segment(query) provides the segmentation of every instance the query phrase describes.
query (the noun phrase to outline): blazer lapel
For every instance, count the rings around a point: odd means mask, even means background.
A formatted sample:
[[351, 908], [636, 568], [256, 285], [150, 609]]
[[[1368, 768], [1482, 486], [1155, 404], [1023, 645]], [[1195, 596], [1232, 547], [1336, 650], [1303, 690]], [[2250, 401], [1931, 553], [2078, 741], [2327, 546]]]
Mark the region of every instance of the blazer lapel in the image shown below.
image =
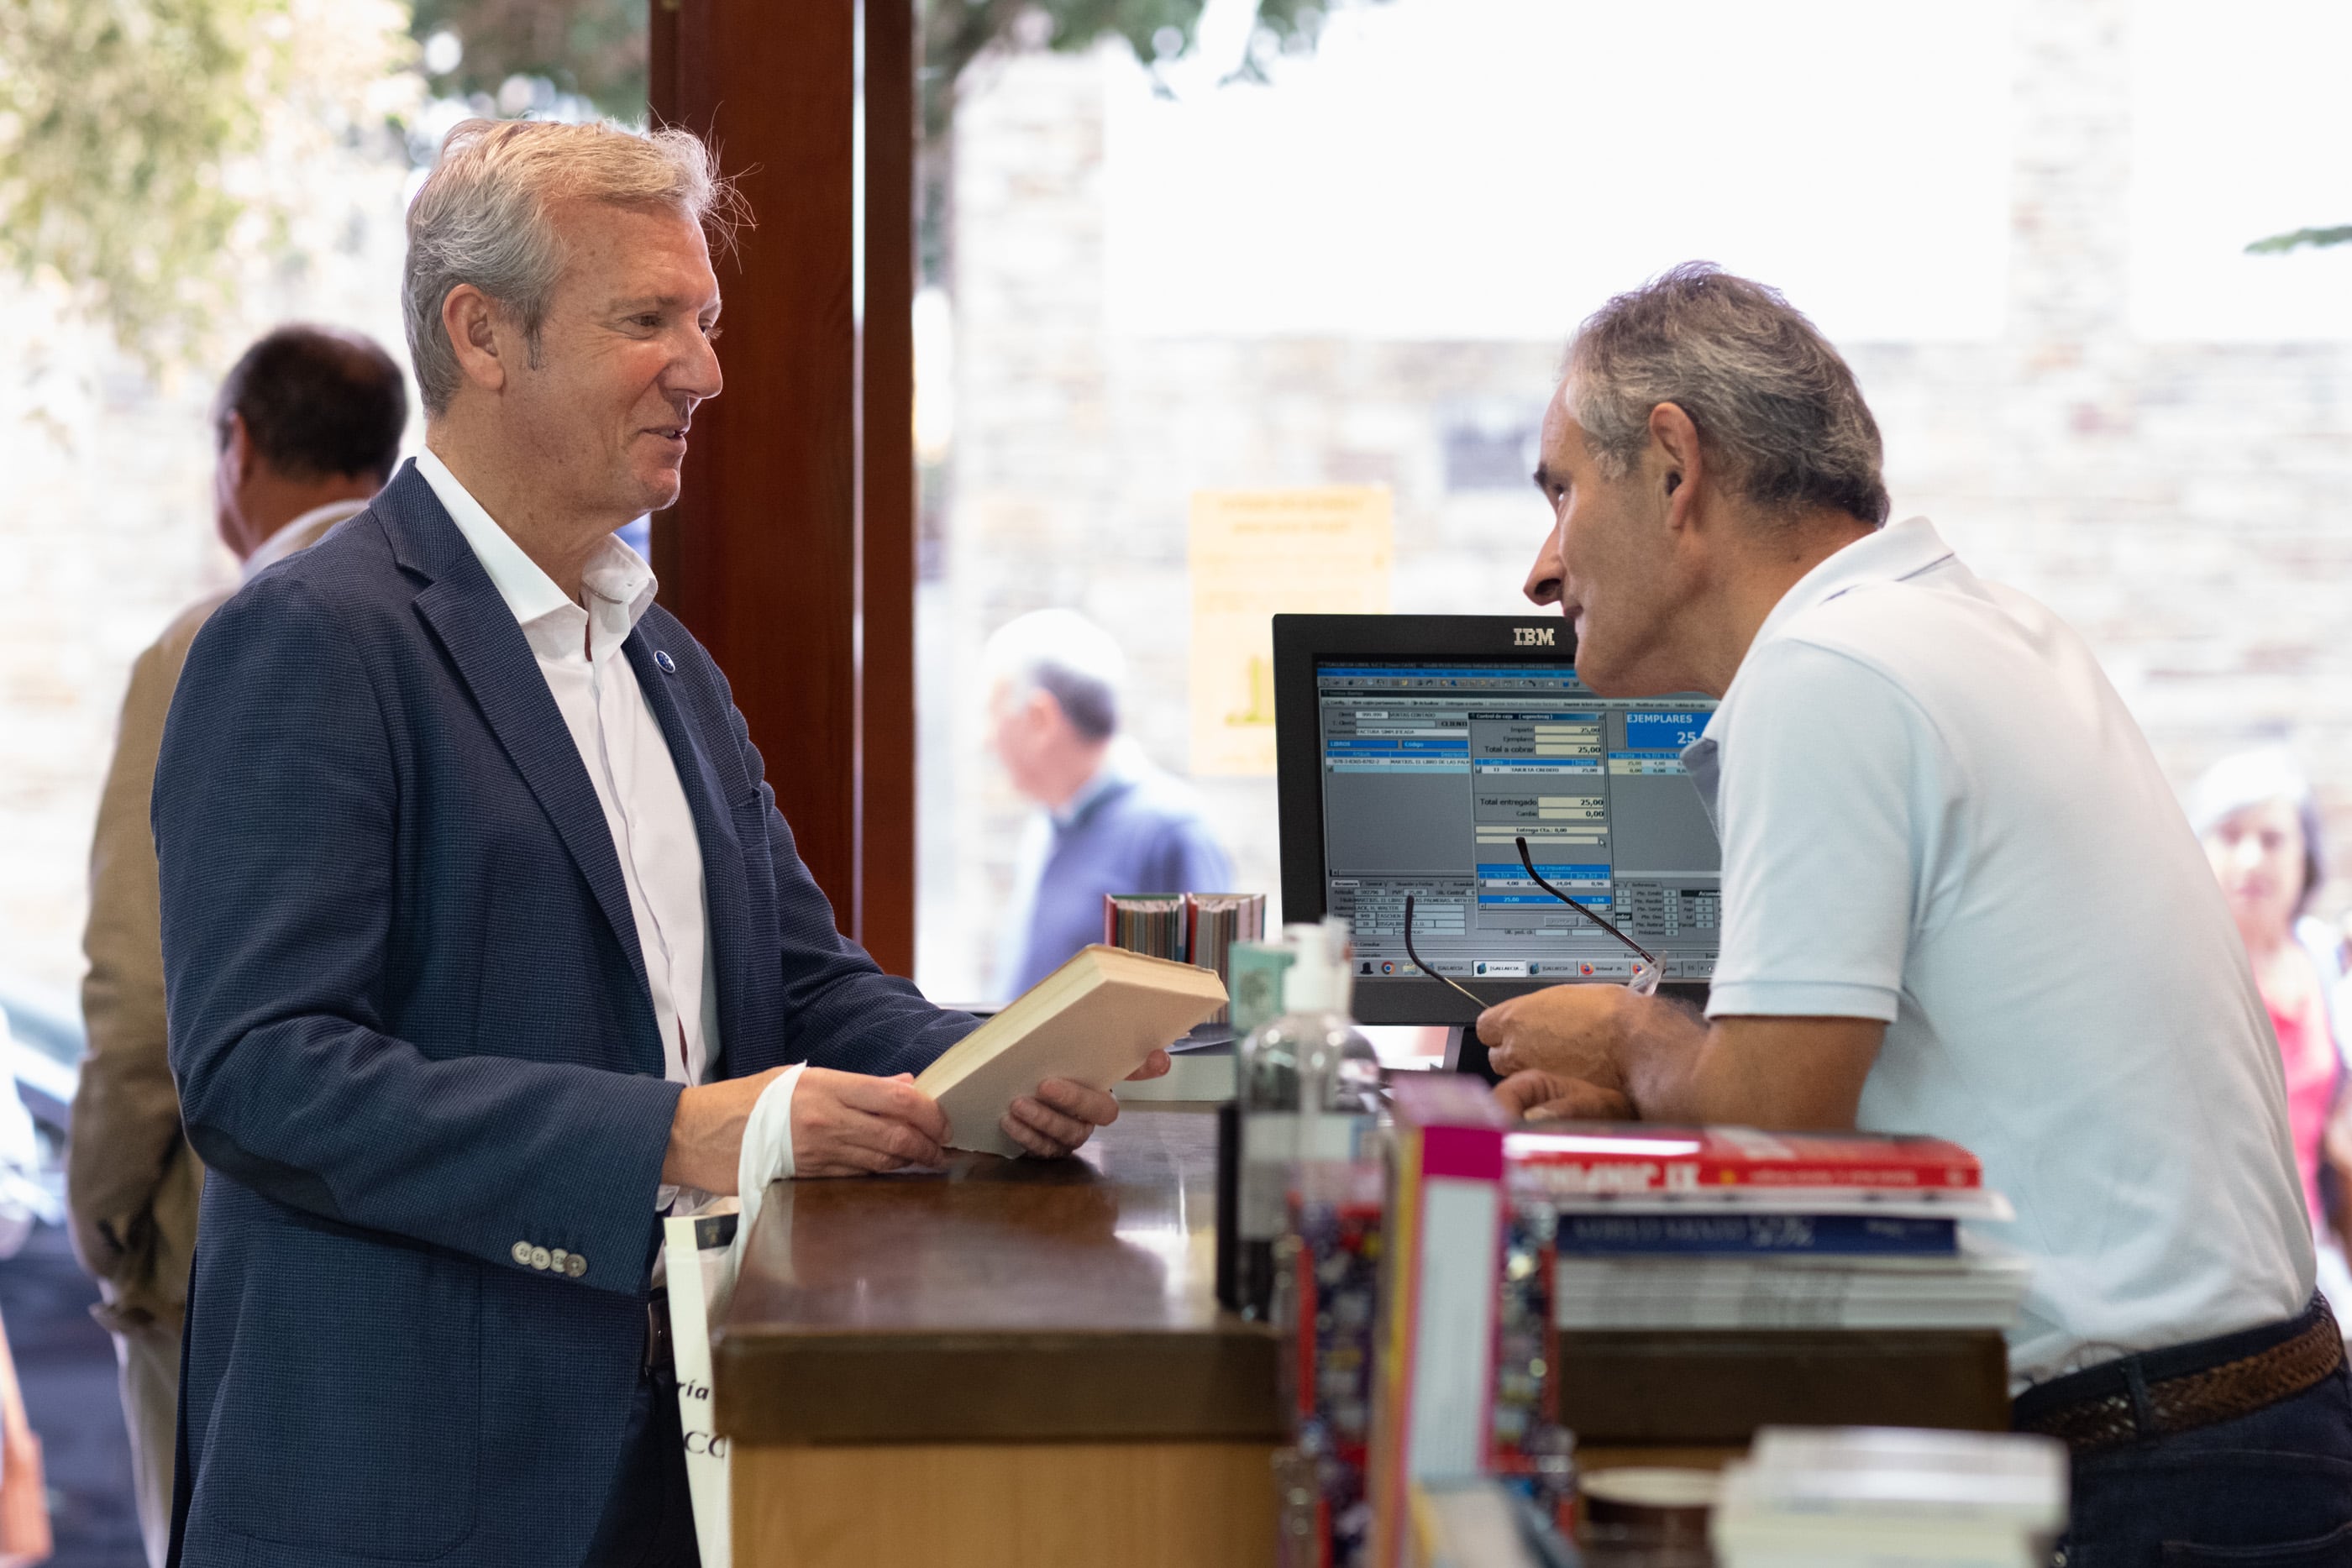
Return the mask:
[[505, 752], [541, 807], [587, 883], [626, 957], [645, 1007], [632, 1048], [641, 1069], [658, 1074], [662, 1070], [661, 1045], [633, 910], [603, 809], [568, 727], [514, 616], [424, 479], [409, 468], [399, 475], [378, 500], [401, 564], [435, 579], [416, 598], [415, 606], [446, 649]]
[[712, 1077], [719, 1076], [728, 1044], [734, 1037], [746, 988], [748, 956], [739, 937], [747, 928], [748, 895], [741, 847], [726, 809], [726, 790], [670, 685], [674, 678], [656, 665], [642, 623], [624, 643], [624, 651], [666, 740], [697, 831], [704, 873], [706, 943], [713, 959], [719, 1013], [719, 1038], [707, 1067]]

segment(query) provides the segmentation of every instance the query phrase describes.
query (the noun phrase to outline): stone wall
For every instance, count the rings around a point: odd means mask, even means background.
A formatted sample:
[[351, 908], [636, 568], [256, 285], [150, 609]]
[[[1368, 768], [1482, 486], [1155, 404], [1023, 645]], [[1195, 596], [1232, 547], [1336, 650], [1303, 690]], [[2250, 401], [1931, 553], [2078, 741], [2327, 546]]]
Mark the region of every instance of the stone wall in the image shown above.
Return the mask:
[[[986, 756], [971, 665], [987, 632], [1016, 613], [1048, 604], [1074, 605], [1118, 631], [1136, 665], [1135, 731], [1163, 765], [1185, 768], [1186, 499], [1194, 488], [1379, 481], [1395, 491], [1398, 611], [1507, 612], [1549, 518], [1528, 490], [1448, 487], [1445, 439], [1468, 418], [1534, 419], [1548, 392], [1560, 344], [1124, 338], [1106, 331], [1102, 307], [1105, 61], [1031, 54], [999, 60], [967, 92], [959, 126], [955, 295], [957, 419], [942, 578], [925, 598], [923, 976], [933, 986], [968, 995], [992, 938], [974, 914], [1003, 906], [1020, 807]], [[2341, 633], [2352, 565], [2352, 348], [2337, 344], [2188, 345], [2137, 340], [2126, 318], [2131, 141], [2127, 0], [2059, 0], [2017, 9], [2010, 303], [2002, 338], [1971, 344], [1844, 344], [1885, 427], [1897, 516], [1927, 513], [1979, 570], [2043, 598], [2091, 639], [2178, 784], [2238, 746], [2284, 739], [2314, 775], [2333, 831], [2334, 906], [2352, 882], [2352, 647]], [[1277, 885], [1272, 780], [1202, 780], [1246, 889]]]

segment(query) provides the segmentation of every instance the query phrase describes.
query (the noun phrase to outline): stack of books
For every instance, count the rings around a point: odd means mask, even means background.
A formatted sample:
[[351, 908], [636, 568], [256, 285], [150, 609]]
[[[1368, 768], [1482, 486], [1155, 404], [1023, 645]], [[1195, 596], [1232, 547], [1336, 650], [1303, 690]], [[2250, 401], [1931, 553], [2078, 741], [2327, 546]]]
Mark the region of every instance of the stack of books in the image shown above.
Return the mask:
[[2043, 1568], [2067, 1520], [2068, 1458], [2064, 1448], [2053, 1439], [2026, 1436], [1876, 1428], [1823, 1429], [1767, 1428], [1759, 1432], [1749, 1458], [1728, 1468], [1710, 1530], [1720, 1568]]
[[1556, 1213], [1552, 1320], [1561, 1330], [1868, 1329], [2007, 1329], [2030, 1281], [2030, 1263], [1962, 1223], [2012, 1218], [2005, 1200], [1984, 1186], [1977, 1157], [1950, 1142], [1912, 1136], [1769, 1134], [1747, 1129], [1590, 1124], [1551, 1131], [1514, 1131], [1506, 1142], [1515, 1198], [1547, 1205]]

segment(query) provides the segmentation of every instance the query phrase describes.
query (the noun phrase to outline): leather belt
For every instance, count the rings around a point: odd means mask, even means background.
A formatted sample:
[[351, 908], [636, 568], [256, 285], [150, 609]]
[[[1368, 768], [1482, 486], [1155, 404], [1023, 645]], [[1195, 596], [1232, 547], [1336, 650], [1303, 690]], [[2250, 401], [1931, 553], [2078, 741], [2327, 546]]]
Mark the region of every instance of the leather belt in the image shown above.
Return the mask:
[[643, 1368], [646, 1374], [675, 1374], [675, 1355], [667, 1289], [664, 1287], [653, 1291], [646, 1306], [646, 1328]]
[[2079, 1378], [2105, 1387], [2018, 1417], [2016, 1429], [2062, 1438], [2076, 1455], [2112, 1449], [2160, 1436], [2194, 1430], [2246, 1416], [2307, 1391], [2337, 1372], [2347, 1361], [2341, 1332], [2324, 1301], [2315, 1300], [2311, 1310], [2285, 1325], [2286, 1336], [2263, 1348], [2170, 1375], [2147, 1376], [2140, 1364], [2149, 1358], [2129, 1357], [2043, 1385], [2053, 1391]]

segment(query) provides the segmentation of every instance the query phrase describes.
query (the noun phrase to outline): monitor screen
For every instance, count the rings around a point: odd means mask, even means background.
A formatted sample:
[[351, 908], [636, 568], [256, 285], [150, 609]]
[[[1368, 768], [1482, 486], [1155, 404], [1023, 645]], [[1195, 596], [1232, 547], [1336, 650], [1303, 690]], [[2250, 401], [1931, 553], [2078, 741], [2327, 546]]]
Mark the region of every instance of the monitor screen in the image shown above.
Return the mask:
[[[1353, 927], [1360, 1016], [1375, 1022], [1457, 1022], [1470, 1009], [1458, 995], [1423, 976], [1406, 953], [1406, 898], [1413, 897], [1412, 940], [1422, 960], [1491, 1001], [1547, 984], [1628, 980], [1635, 957], [1623, 944], [1538, 884], [1522, 864], [1517, 841], [1523, 836], [1539, 876], [1656, 956], [1670, 988], [1702, 988], [1714, 968], [1720, 927], [1719, 845], [1680, 757], [1717, 706], [1707, 697], [1601, 698], [1576, 678], [1571, 632], [1558, 620], [1533, 628], [1549, 637], [1523, 646], [1511, 640], [1524, 621], [1479, 617], [1282, 617], [1292, 623], [1288, 662], [1277, 655], [1279, 744], [1283, 763], [1286, 917], [1298, 919], [1309, 859], [1318, 912], [1349, 918]], [[1296, 767], [1313, 767], [1315, 841], [1294, 846]]]

